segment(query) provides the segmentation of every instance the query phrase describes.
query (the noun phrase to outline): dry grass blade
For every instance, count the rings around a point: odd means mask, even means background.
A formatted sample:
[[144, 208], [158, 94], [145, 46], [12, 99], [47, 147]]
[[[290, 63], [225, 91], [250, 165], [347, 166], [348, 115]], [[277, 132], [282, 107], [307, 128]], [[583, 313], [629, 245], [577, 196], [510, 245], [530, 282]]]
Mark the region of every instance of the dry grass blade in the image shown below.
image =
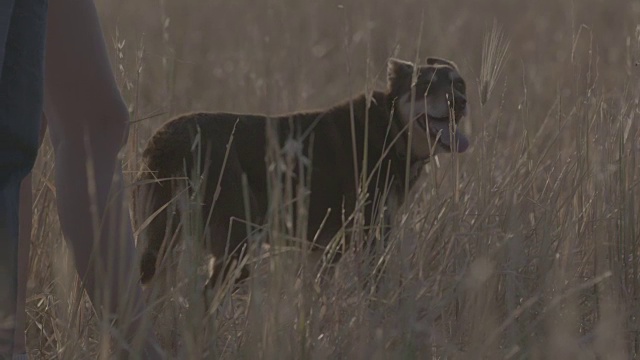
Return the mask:
[[506, 38], [501, 26], [494, 20], [490, 33], [485, 34], [483, 40], [480, 75], [480, 100], [482, 105], [485, 105], [492, 93], [508, 57], [509, 40]]

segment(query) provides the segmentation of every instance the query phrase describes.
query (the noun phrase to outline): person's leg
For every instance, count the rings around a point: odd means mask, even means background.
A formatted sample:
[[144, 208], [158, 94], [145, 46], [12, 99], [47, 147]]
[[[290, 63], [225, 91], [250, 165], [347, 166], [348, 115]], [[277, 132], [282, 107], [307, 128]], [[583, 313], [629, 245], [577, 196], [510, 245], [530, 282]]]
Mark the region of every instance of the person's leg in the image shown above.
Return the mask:
[[[29, 270], [29, 262], [30, 246], [32, 231], [32, 210], [33, 206], [32, 185], [32, 175], [30, 174], [22, 181], [19, 198], [19, 234], [18, 257], [17, 295], [15, 325], [14, 346], [13, 351], [14, 355], [13, 359], [27, 359], [26, 338], [26, 311], [25, 307]], [[46, 130], [46, 118], [43, 116], [41, 120], [38, 149], [42, 143]]]
[[[56, 178], [58, 209], [62, 230], [74, 253], [77, 270], [99, 315], [118, 316], [120, 335], [129, 338], [139, 330], [140, 322], [132, 320], [133, 315], [139, 316], [145, 308], [138, 279], [138, 270], [135, 264], [136, 252], [128, 210], [124, 197], [124, 184], [121, 161], [118, 156], [128, 134], [129, 116], [113, 75], [95, 6], [91, 0], [57, 0], [50, 3], [45, 76], [45, 110], [56, 159]], [[146, 336], [145, 341], [155, 345], [155, 336]]]
[[25, 306], [28, 277], [29, 254], [32, 223], [32, 188], [31, 173], [22, 182], [20, 192], [19, 217], [19, 236], [18, 259], [18, 273], [17, 278], [18, 280], [17, 293], [14, 343], [13, 354], [26, 354], [26, 342], [25, 333], [26, 317]]
[[15, 2], [4, 0], [0, 5], [0, 295], [0, 359], [10, 358], [13, 345], [17, 284], [18, 218], [18, 201], [21, 180], [31, 171], [37, 153], [38, 135], [38, 126], [42, 109], [42, 81], [47, 0], [23, 0]]

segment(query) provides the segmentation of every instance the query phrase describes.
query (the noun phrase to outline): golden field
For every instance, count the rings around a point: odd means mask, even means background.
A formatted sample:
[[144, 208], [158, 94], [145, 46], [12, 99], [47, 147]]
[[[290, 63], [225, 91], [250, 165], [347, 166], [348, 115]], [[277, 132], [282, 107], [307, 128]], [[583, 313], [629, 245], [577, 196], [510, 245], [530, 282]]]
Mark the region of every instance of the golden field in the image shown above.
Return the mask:
[[[154, 326], [170, 358], [186, 359], [640, 359], [640, 2], [616, 0], [553, 1], [369, 0], [263, 0], [208, 1], [200, 0], [97, 0], [119, 85], [130, 109], [133, 124], [123, 160], [130, 179], [139, 168], [141, 150], [154, 129], [175, 115], [196, 110], [277, 113], [330, 106], [348, 97], [385, 85], [386, 60], [391, 56], [421, 63], [429, 55], [455, 60], [467, 82], [471, 111], [461, 126], [473, 143], [468, 152], [454, 156], [438, 154], [400, 214], [386, 258], [386, 270], [375, 292], [365, 284], [370, 264], [359, 247], [354, 247], [332, 272], [310, 269], [302, 249], [286, 249], [283, 255], [260, 259], [250, 281], [233, 294], [229, 289], [202, 297], [200, 263], [188, 257], [199, 250], [186, 240], [175, 283], [152, 299]], [[28, 303], [28, 346], [34, 359], [96, 359], [101, 337], [106, 331], [81, 293], [57, 221], [51, 147], [45, 142], [34, 172], [34, 223]], [[274, 213], [271, 231], [287, 222]]]

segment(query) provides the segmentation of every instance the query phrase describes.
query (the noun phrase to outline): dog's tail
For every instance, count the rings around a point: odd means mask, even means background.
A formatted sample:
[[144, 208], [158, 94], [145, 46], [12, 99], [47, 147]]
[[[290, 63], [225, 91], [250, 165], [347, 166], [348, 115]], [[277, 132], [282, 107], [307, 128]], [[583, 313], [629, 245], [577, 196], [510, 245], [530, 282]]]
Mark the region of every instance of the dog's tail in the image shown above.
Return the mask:
[[138, 234], [138, 246], [142, 252], [140, 263], [140, 279], [143, 284], [148, 283], [156, 273], [156, 264], [164, 243], [173, 231], [169, 220], [173, 218], [174, 208], [171, 204], [171, 183], [155, 177], [152, 171], [142, 171], [136, 179], [133, 201], [133, 207], [136, 230]]
[[189, 135], [182, 130], [181, 121], [173, 121], [167, 124], [152, 137], [143, 154], [143, 168], [139, 173], [134, 184], [133, 201], [134, 222], [138, 236], [137, 247], [141, 250], [140, 269], [140, 279], [143, 284], [148, 283], [156, 273], [158, 262], [171, 247], [175, 245], [172, 240], [177, 229], [178, 221], [176, 201], [174, 196], [180, 180], [176, 178], [183, 168], [185, 156], [189, 153]]

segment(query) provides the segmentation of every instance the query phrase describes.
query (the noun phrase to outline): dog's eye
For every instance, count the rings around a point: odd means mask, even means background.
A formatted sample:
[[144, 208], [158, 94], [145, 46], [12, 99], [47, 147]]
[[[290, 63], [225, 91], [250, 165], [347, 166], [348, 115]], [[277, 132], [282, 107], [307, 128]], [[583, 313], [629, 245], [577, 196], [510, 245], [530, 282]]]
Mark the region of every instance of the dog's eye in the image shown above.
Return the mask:
[[461, 79], [457, 79], [453, 81], [453, 88], [461, 92], [465, 92], [466, 90], [466, 86], [463, 80]]
[[430, 84], [419, 83], [417, 84], [416, 85], [416, 95], [422, 96], [426, 96], [428, 92], [429, 92], [431, 87]]

